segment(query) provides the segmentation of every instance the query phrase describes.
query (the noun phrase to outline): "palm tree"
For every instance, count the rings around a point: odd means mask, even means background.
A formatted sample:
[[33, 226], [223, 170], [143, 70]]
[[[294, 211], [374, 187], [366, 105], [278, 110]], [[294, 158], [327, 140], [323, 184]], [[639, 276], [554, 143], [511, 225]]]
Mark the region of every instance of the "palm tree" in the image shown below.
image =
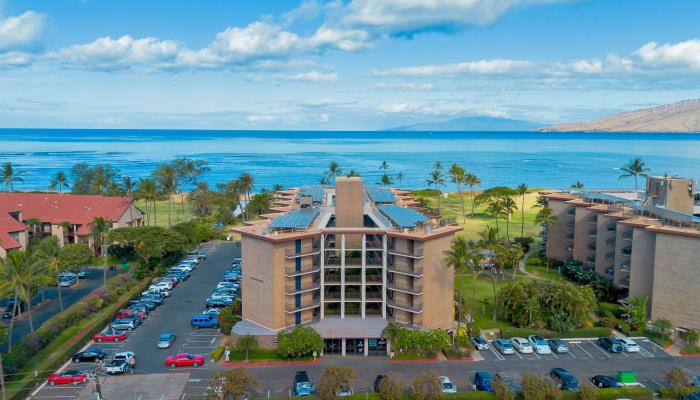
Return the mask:
[[502, 203], [503, 211], [506, 215], [506, 230], [507, 240], [510, 241], [509, 232], [509, 224], [510, 218], [513, 212], [518, 209], [516, 202], [511, 196], [507, 196], [502, 199]]
[[251, 200], [251, 196], [250, 196], [254, 186], [254, 178], [250, 173], [244, 172], [239, 175], [238, 180], [239, 191], [244, 194], [244, 197], [246, 201], [246, 206], [244, 209], [244, 214], [247, 220], [248, 216], [247, 212], [247, 206]]
[[402, 182], [404, 178], [404, 176], [403, 172], [399, 172], [398, 174], [397, 172], [396, 178], [399, 182], [399, 187], [403, 187]]
[[[58, 260], [61, 248], [59, 242], [56, 237], [51, 236], [41, 241], [39, 245], [37, 251], [41, 252], [47, 260], [47, 273], [45, 277], [45, 284], [49, 285], [58, 283], [57, 278], [62, 272], [64, 272]], [[57, 287], [58, 298], [61, 312], [64, 310], [62, 299], [62, 291], [61, 286], [59, 283]]]
[[[539, 226], [543, 226], [549, 229], [558, 223], [558, 219], [550, 207], [544, 207], [535, 215], [535, 224]], [[547, 251], [547, 263], [546, 267], [549, 268], [550, 261], [550, 257]]]
[[[124, 176], [122, 179], [122, 187], [124, 191], [127, 198], [131, 202], [133, 199], [133, 192], [135, 188], [135, 184], [129, 176]], [[133, 221], [132, 207], [130, 205], [129, 207], [129, 214], [130, 222]]]
[[332, 160], [329, 164], [328, 171], [328, 175], [331, 179], [332, 182], [335, 183], [335, 179], [336, 177], [341, 175], [342, 174], [342, 170], [337, 162], [333, 161]]
[[8, 352], [11, 352], [13, 327], [19, 304], [19, 300], [26, 301], [30, 331], [34, 333], [34, 328], [32, 316], [31, 303], [32, 297], [30, 288], [34, 287], [42, 277], [40, 270], [42, 266], [42, 254], [35, 252], [32, 253], [27, 250], [20, 250], [8, 253], [6, 259], [0, 259], [0, 289], [10, 290], [13, 292], [14, 302], [9, 330], [9, 335]]
[[361, 176], [358, 171], [354, 169], [350, 169], [346, 175], [346, 177], [359, 177]]
[[[157, 224], [156, 213], [156, 207], [155, 202], [157, 194], [157, 185], [155, 179], [151, 178], [141, 178], [138, 183], [138, 190], [143, 198], [146, 202], [147, 210], [146, 208], [148, 225], [150, 225], [151, 218], [151, 214], [153, 214], [154, 224]], [[148, 207], [150, 203], [152, 206]]]
[[63, 187], [68, 187], [68, 178], [66, 174], [62, 171], [58, 171], [54, 176], [51, 181], [50, 188], [51, 190], [55, 190], [57, 187], [59, 191], [59, 193], [63, 193], [62, 192]]
[[[470, 316], [468, 322], [470, 332], [473, 323], [473, 319], [475, 308], [476, 281], [479, 271], [479, 263], [481, 259], [481, 254], [477, 251], [465, 240], [463, 236], [457, 236], [452, 242], [450, 250], [444, 252], [445, 260], [446, 265], [453, 268], [456, 275], [464, 273], [468, 269], [472, 271], [473, 276], [472, 287], [472, 302]], [[460, 319], [463, 314], [462, 307], [462, 296], [460, 292], [457, 300], [458, 312], [456, 345], [459, 346], [459, 334], [461, 322]]]
[[9, 186], [11, 192], [15, 191], [14, 190], [14, 182], [21, 182], [25, 181], [21, 177], [24, 172], [15, 170], [13, 164], [10, 162], [5, 162], [2, 166], [2, 170], [0, 173], [0, 179], [3, 183], [6, 192]]
[[389, 341], [392, 346], [393, 346], [396, 340], [401, 334], [405, 328], [401, 324], [394, 322], [389, 322], [386, 326], [381, 332], [381, 336]]
[[528, 185], [525, 183], [520, 183], [516, 188], [516, 189], [518, 193], [521, 197], [521, 241], [524, 237], [524, 222], [525, 202], [525, 195], [527, 194], [528, 190]]
[[174, 168], [168, 164], [163, 164], [156, 169], [156, 174], [161, 192], [167, 197], [168, 205], [168, 227], [172, 227], [172, 195], [176, 189], [177, 182]]
[[393, 182], [391, 178], [388, 174], [383, 174], [381, 178], [381, 184], [384, 186], [388, 186], [393, 184]]
[[472, 173], [466, 173], [464, 182], [470, 189], [472, 199], [471, 216], [474, 217], [475, 207], [475, 193], [474, 188], [482, 184], [480, 180], [476, 175]]
[[100, 247], [104, 263], [103, 274], [103, 283], [106, 283], [107, 277], [108, 261], [106, 244], [107, 246], [107, 234], [111, 224], [108, 220], [98, 215], [89, 225], [91, 230], [91, 234], [95, 247]]
[[638, 176], [647, 177], [649, 172], [651, 171], [641, 159], [637, 157], [637, 158], [630, 160], [629, 163], [621, 167], [622, 175], [620, 175], [620, 179], [633, 176], [635, 180], [635, 189], [638, 189]]
[[503, 201], [500, 197], [493, 197], [489, 199], [489, 202], [486, 209], [488, 213], [494, 216], [496, 222], [495, 227], [496, 236], [500, 239], [499, 226], [499, 217], [504, 210], [504, 206]]
[[26, 224], [32, 228], [32, 237], [37, 239], [39, 235], [37, 227], [40, 227], [42, 223], [41, 222], [38, 218], [31, 218], [27, 220]]
[[576, 181], [577, 182], [573, 184], [572, 183], [571, 188], [574, 189], [580, 190], [584, 188], [584, 184], [580, 181]]
[[272, 190], [275, 192], [283, 191], [284, 189], [284, 188], [281, 184], [277, 183], [278, 184], [274, 184]]
[[437, 204], [438, 213], [440, 213], [440, 199], [441, 195], [440, 188], [445, 186], [445, 182], [443, 174], [443, 168], [441, 163], [442, 162], [438, 161], [434, 164], [434, 168], [430, 175], [430, 179], [427, 180], [428, 185], [434, 185], [436, 190]]
[[465, 182], [465, 170], [460, 166], [456, 163], [453, 163], [450, 168], [449, 173], [451, 180], [457, 187], [457, 188], [461, 203], [463, 222], [466, 223], [466, 216], [462, 186]]
[[62, 230], [62, 236], [64, 246], [68, 241], [68, 236], [67, 238], [71, 225], [72, 224], [68, 221], [60, 221], [58, 225]]
[[[4, 372], [2, 360], [2, 354], [0, 351], [0, 385], [2, 392], [2, 400], [6, 400], [7, 398], [5, 385]], [[7, 328], [4, 324], [0, 324], [0, 343], [5, 343], [6, 339], [7, 331], [6, 333]]]

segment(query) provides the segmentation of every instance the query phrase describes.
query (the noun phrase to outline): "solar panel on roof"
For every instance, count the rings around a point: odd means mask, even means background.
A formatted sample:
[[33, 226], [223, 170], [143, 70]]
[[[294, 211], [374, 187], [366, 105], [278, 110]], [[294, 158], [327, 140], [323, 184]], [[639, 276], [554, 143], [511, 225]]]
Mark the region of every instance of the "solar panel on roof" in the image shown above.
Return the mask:
[[396, 225], [401, 228], [415, 227], [419, 223], [427, 221], [427, 218], [415, 210], [394, 205], [378, 205], [379, 210]]
[[387, 189], [382, 187], [366, 187], [367, 192], [369, 196], [374, 203], [395, 203], [395, 197], [394, 193]]
[[325, 187], [321, 186], [306, 186], [301, 189], [300, 194], [310, 196], [312, 197], [313, 202], [323, 202], [324, 192]]
[[315, 217], [319, 214], [320, 210], [319, 208], [314, 207], [312, 208], [302, 208], [293, 210], [284, 215], [275, 218], [268, 226], [270, 228], [286, 229], [301, 228], [307, 228], [313, 221]]

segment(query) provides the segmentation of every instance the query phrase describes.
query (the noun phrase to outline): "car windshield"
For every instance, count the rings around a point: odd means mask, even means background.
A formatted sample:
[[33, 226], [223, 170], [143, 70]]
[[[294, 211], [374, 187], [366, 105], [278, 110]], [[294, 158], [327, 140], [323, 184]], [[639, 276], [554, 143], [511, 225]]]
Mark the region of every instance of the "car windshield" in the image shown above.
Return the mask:
[[187, 354], [187, 358], [190, 359], [196, 358], [195, 357], [195, 355], [193, 354]]
[[451, 390], [453, 388], [453, 384], [451, 383], [443, 383], [443, 388], [446, 389]]
[[484, 338], [480, 337], [476, 337], [475, 339], [475, 343], [476, 341], [477, 343], [482, 344], [486, 342]]
[[171, 335], [169, 334], [165, 334], [161, 335], [159, 340], [164, 341], [168, 341], [170, 339]]
[[506, 348], [512, 348], [512, 345], [510, 343], [502, 341], [503, 342], [500, 342], [503, 347]]

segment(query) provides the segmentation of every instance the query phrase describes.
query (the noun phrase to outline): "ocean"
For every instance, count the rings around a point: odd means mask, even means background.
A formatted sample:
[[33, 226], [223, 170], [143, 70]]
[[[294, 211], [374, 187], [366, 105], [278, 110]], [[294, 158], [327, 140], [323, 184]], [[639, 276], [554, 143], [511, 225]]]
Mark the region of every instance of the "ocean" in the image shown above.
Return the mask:
[[446, 169], [455, 161], [481, 178], [483, 188], [498, 185], [513, 186], [523, 182], [534, 188], [565, 188], [579, 180], [588, 188], [634, 188], [634, 179], [619, 179], [620, 167], [634, 157], [640, 157], [652, 170], [652, 174], [668, 174], [700, 179], [700, 135], [663, 133], [551, 133], [529, 132], [407, 132], [243, 131], [149, 130], [90, 130], [0, 129], [0, 163], [11, 161], [22, 174], [24, 182], [15, 184], [15, 189], [47, 189], [51, 178], [59, 169], [68, 172], [73, 164], [84, 161], [89, 164], [110, 163], [122, 174], [136, 179], [149, 175], [158, 164], [180, 157], [204, 158], [212, 169], [203, 179], [212, 185], [232, 179], [242, 172], [250, 172], [255, 180], [255, 190], [269, 188], [278, 183], [286, 187], [317, 183], [330, 161], [336, 161], [345, 172], [355, 168], [371, 184], [378, 183], [382, 172], [378, 168], [382, 161], [388, 162], [392, 176], [403, 172], [403, 181], [394, 183], [410, 189], [423, 188], [434, 163], [441, 160]]

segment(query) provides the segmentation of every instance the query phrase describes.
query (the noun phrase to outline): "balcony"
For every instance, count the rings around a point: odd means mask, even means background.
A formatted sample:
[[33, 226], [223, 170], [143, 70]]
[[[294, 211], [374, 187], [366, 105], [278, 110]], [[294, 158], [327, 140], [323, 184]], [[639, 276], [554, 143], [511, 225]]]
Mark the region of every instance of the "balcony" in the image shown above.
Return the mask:
[[617, 229], [617, 223], [612, 223], [607, 225], [606, 230], [610, 232], [615, 232]]
[[308, 247], [307, 248], [303, 248], [297, 253], [295, 249], [285, 249], [285, 258], [290, 259], [307, 256], [313, 255], [320, 254], [320, 248]]
[[575, 225], [575, 222], [569, 222], [566, 224], [567, 228], [572, 229], [574, 229]]
[[302, 266], [300, 270], [296, 270], [294, 266], [289, 266], [285, 268], [285, 277], [292, 277], [319, 272], [321, 267], [317, 265], [312, 265], [310, 266]]
[[590, 242], [587, 247], [590, 250], [596, 250], [597, 246], [595, 242]]
[[621, 235], [622, 240], [628, 241], [633, 239], [632, 238], [633, 234], [631, 230], [630, 230], [623, 232]]
[[565, 249], [567, 253], [572, 253], [573, 251], [573, 246], [570, 246]]
[[630, 282], [630, 278], [628, 277], [624, 277], [619, 281], [618, 286], [626, 288], [629, 288]]
[[296, 285], [292, 283], [287, 283], [286, 286], [285, 293], [288, 295], [293, 295], [306, 292], [318, 290], [320, 287], [320, 282], [315, 281], [303, 285], [302, 284], [300, 288], [296, 288]]
[[605, 260], [608, 261], [613, 261], [615, 258], [615, 253], [613, 252], [609, 252], [605, 254]]
[[287, 304], [285, 307], [285, 313], [293, 313], [306, 310], [315, 308], [320, 305], [320, 301], [317, 297], [313, 299], [305, 302], [298, 305], [292, 304]]
[[586, 257], [586, 261], [591, 263], [595, 263], [596, 257], [595, 259], [595, 255], [591, 255], [591, 256]]
[[609, 247], [614, 247], [616, 243], [616, 239], [615, 237], [611, 237], [607, 239], [606, 240], [606, 245]]
[[595, 224], [597, 224], [598, 220], [598, 216], [596, 215], [593, 216], [588, 218], [588, 223]]
[[366, 292], [365, 299], [366, 301], [377, 302], [375, 301], [379, 301], [381, 302], [383, 300], [382, 293], [370, 292]]
[[387, 286], [388, 289], [395, 291], [409, 294], [414, 295], [422, 295], [423, 293], [422, 285], [418, 284], [413, 284], [412, 288], [407, 285], [401, 284], [399, 285], [394, 282], [390, 282]]
[[569, 216], [574, 216], [576, 212], [576, 207], [570, 207], [566, 210], [566, 214]]
[[413, 313], [422, 313], [422, 303], [415, 303], [412, 305], [403, 302], [399, 302], [394, 299], [389, 299], [386, 305], [392, 308], [401, 310]]
[[566, 235], [566, 240], [569, 241], [573, 241], [575, 236], [574, 233], [570, 233]]
[[414, 249], [414, 251], [402, 250], [390, 249], [387, 253], [396, 256], [406, 257], [416, 259], [422, 259], [423, 257], [423, 253], [422, 249]]
[[341, 282], [341, 274], [339, 273], [326, 273], [324, 276], [324, 284], [340, 284]]
[[328, 292], [324, 294], [324, 301], [340, 301], [341, 297], [341, 293], [339, 292]]
[[398, 267], [394, 265], [387, 268], [389, 272], [416, 277], [422, 277], [423, 275], [423, 268], [421, 267], [415, 267], [411, 269], [406, 267]]
[[626, 247], [621, 250], [621, 253], [623, 256], [630, 257], [631, 255], [632, 250], [631, 247]]
[[620, 264], [620, 271], [629, 273], [630, 271], [631, 273], [631, 263], [628, 261], [627, 261]]

